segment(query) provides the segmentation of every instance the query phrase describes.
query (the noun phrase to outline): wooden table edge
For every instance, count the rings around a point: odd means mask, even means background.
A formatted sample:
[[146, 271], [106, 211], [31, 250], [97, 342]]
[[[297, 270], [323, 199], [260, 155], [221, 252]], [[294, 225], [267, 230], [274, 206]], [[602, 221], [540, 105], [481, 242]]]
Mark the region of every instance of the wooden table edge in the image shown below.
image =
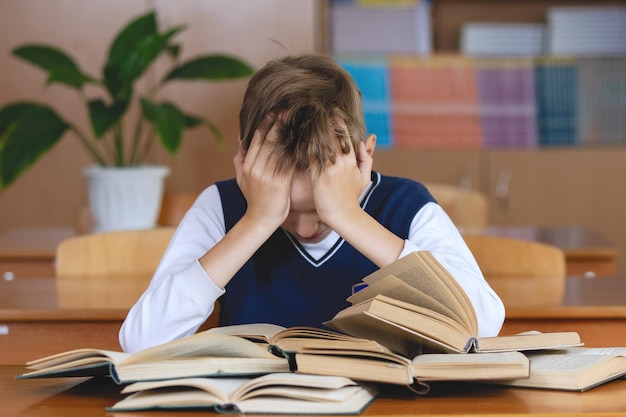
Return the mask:
[[0, 324], [7, 321], [14, 322], [30, 322], [35, 321], [42, 322], [77, 321], [123, 321], [126, 317], [128, 310], [122, 309], [29, 309], [25, 310], [13, 309], [0, 309]]
[[513, 307], [506, 308], [506, 319], [599, 319], [622, 319], [626, 318], [626, 305], [606, 306], [578, 306], [530, 307], [517, 308]]

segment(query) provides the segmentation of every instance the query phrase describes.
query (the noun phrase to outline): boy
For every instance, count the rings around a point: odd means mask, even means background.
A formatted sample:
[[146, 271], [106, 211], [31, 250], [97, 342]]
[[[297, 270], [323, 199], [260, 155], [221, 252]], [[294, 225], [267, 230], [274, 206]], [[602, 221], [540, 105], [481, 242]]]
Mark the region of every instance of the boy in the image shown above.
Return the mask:
[[236, 178], [212, 185], [201, 194], [179, 225], [148, 288], [129, 313], [120, 331], [120, 343], [125, 351], [132, 352], [194, 333], [213, 311], [214, 303], [220, 298], [219, 325], [259, 322], [269, 322], [285, 326], [306, 325], [319, 327], [345, 306], [353, 285], [370, 273], [415, 250], [429, 250], [456, 278], [470, 297], [478, 316], [480, 336], [497, 336], [504, 319], [504, 305], [484, 279], [473, 257], [453, 223], [422, 185], [409, 179], [384, 176], [372, 171], [376, 136], [366, 135], [359, 89], [347, 72], [330, 58], [316, 55], [286, 56], [270, 62], [250, 79], [240, 113], [240, 147], [234, 159]]

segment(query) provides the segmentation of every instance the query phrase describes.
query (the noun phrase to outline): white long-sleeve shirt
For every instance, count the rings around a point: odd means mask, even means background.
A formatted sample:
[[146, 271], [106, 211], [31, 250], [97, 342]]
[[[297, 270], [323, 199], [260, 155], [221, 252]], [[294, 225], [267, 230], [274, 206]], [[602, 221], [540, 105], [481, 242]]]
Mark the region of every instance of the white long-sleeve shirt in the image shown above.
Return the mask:
[[[119, 339], [124, 351], [133, 352], [195, 333], [213, 311], [215, 302], [226, 290], [217, 287], [201, 266], [198, 259], [224, 237], [226, 231], [220, 195], [216, 186], [212, 185], [203, 191], [180, 223], [147, 289], [130, 311], [120, 330]], [[485, 280], [474, 258], [454, 224], [440, 206], [435, 203], [427, 203], [414, 217], [400, 257], [417, 250], [429, 250], [459, 283], [467, 294], [476, 312], [479, 326], [479, 337], [498, 335], [504, 320], [504, 307], [500, 299]], [[319, 259], [330, 250], [339, 237], [332, 231], [325, 239], [318, 243], [300, 243], [313, 259]]]

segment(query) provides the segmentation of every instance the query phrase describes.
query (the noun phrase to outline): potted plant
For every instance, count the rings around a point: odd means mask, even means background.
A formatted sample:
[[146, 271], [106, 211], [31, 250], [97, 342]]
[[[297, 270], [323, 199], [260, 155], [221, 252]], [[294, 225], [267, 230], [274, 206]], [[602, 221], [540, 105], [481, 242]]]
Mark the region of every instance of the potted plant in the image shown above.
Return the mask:
[[[146, 160], [149, 149], [157, 142], [172, 156], [178, 153], [185, 129], [200, 126], [205, 126], [219, 143], [224, 139], [217, 126], [207, 119], [186, 113], [173, 103], [157, 101], [157, 94], [164, 85], [174, 80], [196, 80], [215, 81], [246, 77], [253, 73], [252, 67], [236, 57], [219, 54], [198, 56], [181, 63], [179, 59], [180, 46], [172, 40], [184, 27], [180, 26], [161, 32], [158, 27], [156, 13], [152, 11], [136, 18], [119, 31], [110, 45], [107, 58], [100, 78], [84, 73], [70, 56], [57, 48], [41, 44], [30, 44], [19, 46], [12, 51], [13, 55], [48, 72], [47, 84], [58, 83], [76, 90], [87, 108], [91, 130], [87, 132], [63, 118], [50, 105], [29, 101], [21, 101], [9, 104], [0, 109], [0, 190], [6, 188], [69, 133], [79, 140], [95, 164], [84, 171], [89, 183], [89, 200], [96, 230], [147, 228], [154, 226], [159, 212], [163, 190], [163, 181], [169, 172], [169, 167], [149, 165]], [[172, 62], [171, 69], [142, 94], [138, 93], [136, 84], [155, 61], [162, 56], [169, 56]], [[137, 208], [143, 203], [152, 203], [146, 214], [133, 214], [128, 210]], [[98, 97], [89, 97], [85, 90], [87, 86], [96, 86], [103, 94]], [[150, 177], [157, 177], [157, 188], [142, 195], [149, 188], [146, 183]], [[116, 202], [121, 207], [110, 214], [104, 212], [105, 207], [113, 208]], [[130, 113], [138, 119], [130, 126]], [[128, 174], [139, 177], [131, 180]]]

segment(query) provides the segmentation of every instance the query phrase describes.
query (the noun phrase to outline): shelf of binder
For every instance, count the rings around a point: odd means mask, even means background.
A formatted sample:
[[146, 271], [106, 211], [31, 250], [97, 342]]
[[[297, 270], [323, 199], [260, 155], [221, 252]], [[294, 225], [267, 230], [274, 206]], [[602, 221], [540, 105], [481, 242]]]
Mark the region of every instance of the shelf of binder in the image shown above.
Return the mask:
[[431, 15], [434, 2], [425, 0], [329, 0], [329, 51], [354, 77], [362, 91], [366, 124], [369, 131], [377, 134], [379, 147], [400, 148], [474, 149], [479, 148], [518, 148], [626, 145], [626, 55], [626, 6], [569, 6], [549, 7], [542, 23], [504, 22], [464, 22], [460, 29], [460, 53], [453, 55], [433, 54], [433, 23]]
[[336, 54], [335, 59], [349, 71], [361, 89], [367, 130], [379, 136], [379, 146], [394, 148], [474, 149], [479, 148], [517, 148], [626, 145], [626, 68], [626, 56], [594, 57], [543, 56], [533, 57], [474, 57], [460, 54], [423, 56], [400, 54]]

